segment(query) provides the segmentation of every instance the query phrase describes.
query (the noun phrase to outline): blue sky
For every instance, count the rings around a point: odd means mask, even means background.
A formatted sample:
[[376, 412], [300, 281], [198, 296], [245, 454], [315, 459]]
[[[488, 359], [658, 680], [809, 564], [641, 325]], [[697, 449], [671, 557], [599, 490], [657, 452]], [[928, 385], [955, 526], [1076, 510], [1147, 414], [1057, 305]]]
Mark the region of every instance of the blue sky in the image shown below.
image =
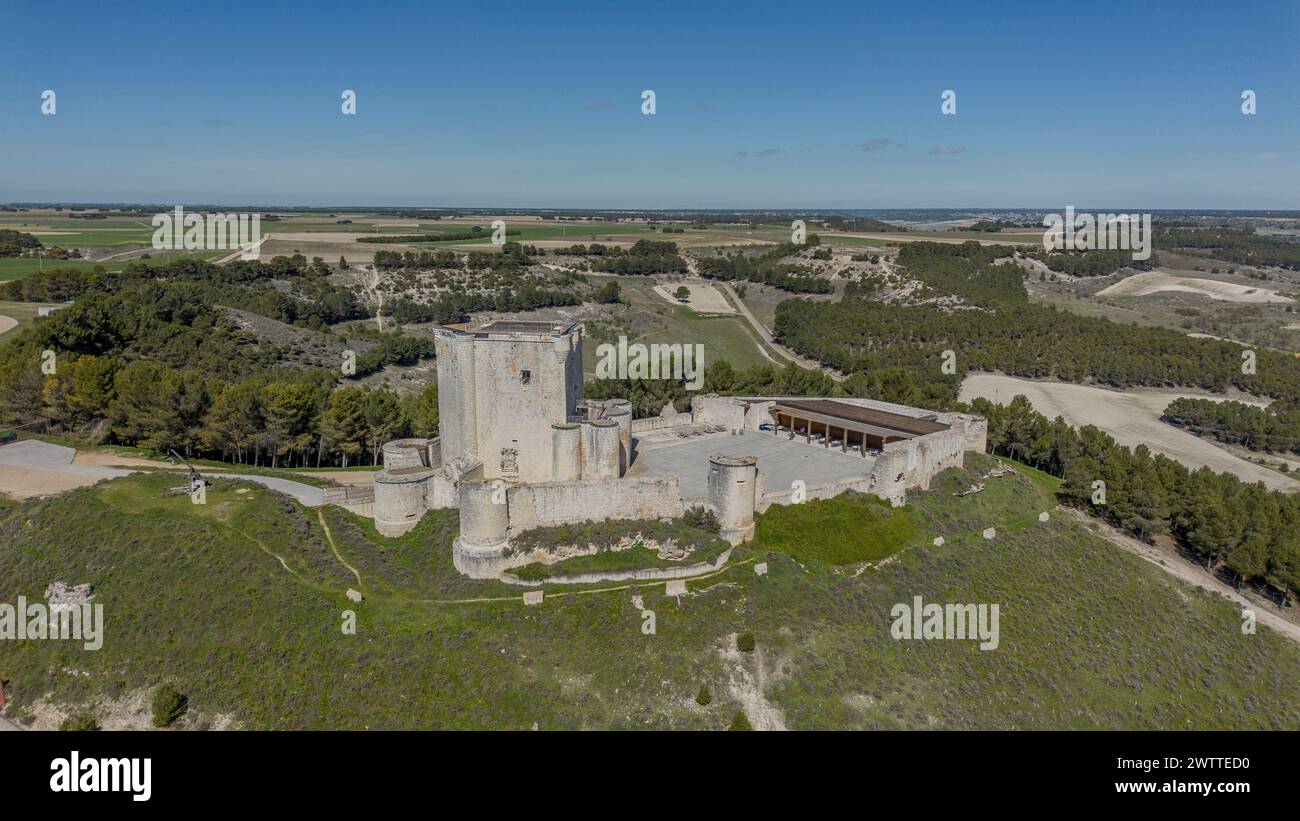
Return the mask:
[[[948, 3], [454, 3], [72, 3], [7, 1], [0, 33], [0, 201], [131, 201], [242, 204], [695, 208], [1114, 207], [1137, 208], [1300, 208], [1300, 2]], [[340, 114], [342, 90], [357, 91], [357, 115]], [[1241, 90], [1256, 91], [1258, 114], [1241, 115]], [[957, 116], [940, 113], [943, 90], [957, 91]], [[657, 114], [640, 114], [642, 89], [656, 91]], [[57, 114], [41, 115], [41, 91], [57, 92]]]

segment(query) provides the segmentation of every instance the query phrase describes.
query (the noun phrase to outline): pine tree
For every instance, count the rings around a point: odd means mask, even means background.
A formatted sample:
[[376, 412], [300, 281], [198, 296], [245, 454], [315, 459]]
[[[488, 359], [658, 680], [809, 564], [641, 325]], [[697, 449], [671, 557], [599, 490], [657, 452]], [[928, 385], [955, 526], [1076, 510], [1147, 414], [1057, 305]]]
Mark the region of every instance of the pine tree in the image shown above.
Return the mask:
[[367, 432], [367, 424], [365, 412], [365, 390], [357, 388], [340, 388], [331, 394], [329, 404], [322, 417], [322, 433], [329, 448], [338, 451], [342, 456], [342, 466], [347, 467], [350, 459], [358, 457], [364, 449]]
[[412, 433], [417, 436], [428, 438], [438, 436], [439, 426], [438, 388], [436, 381], [426, 386], [419, 395], [418, 400], [409, 421]]

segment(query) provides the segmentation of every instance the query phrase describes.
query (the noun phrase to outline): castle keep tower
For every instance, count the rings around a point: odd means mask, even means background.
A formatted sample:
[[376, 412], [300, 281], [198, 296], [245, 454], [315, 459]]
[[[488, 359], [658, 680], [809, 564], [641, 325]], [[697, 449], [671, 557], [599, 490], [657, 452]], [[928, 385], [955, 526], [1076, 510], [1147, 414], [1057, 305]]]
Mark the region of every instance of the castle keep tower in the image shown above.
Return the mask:
[[551, 481], [557, 464], [567, 466], [567, 454], [555, 459], [553, 426], [567, 424], [583, 399], [582, 364], [583, 329], [580, 323], [565, 324], [533, 321], [493, 321], [475, 325], [449, 325], [434, 330], [438, 377], [441, 451], [443, 462], [461, 458], [482, 464], [482, 480], [533, 483]]

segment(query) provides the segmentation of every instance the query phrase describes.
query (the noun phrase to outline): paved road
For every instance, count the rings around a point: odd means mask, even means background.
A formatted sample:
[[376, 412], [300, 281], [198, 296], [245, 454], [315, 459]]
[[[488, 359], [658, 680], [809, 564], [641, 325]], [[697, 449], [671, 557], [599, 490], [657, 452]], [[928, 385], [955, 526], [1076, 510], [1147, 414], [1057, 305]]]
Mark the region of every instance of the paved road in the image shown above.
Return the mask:
[[244, 480], [256, 483], [276, 491], [293, 497], [306, 507], [312, 508], [324, 505], [323, 491], [321, 488], [290, 480], [267, 476], [244, 474], [232, 474], [224, 473], [206, 473], [209, 479], [231, 478]]
[[21, 731], [22, 728], [2, 717], [0, 717], [0, 732], [7, 731]]
[[72, 463], [76, 455], [76, 449], [33, 439], [28, 439], [0, 447], [0, 465], [22, 467], [88, 477], [96, 479], [121, 477], [131, 475], [132, 471], [109, 467], [76, 464]]
[[17, 326], [17, 320], [7, 316], [0, 315], [0, 335], [12, 329]]
[[[138, 471], [94, 465], [74, 464], [76, 449], [36, 440], [25, 440], [0, 447], [0, 465], [86, 478], [85, 484], [91, 484], [101, 479], [127, 476]], [[210, 479], [226, 478], [247, 480], [295, 498], [306, 507], [318, 507], [324, 504], [323, 492], [321, 488], [291, 480], [260, 475], [213, 472], [207, 473]]]
[[[242, 247], [235, 250], [231, 253], [216, 260], [215, 264], [221, 265], [241, 258], [247, 251]], [[257, 242], [253, 243], [249, 250], [254, 251], [260, 256], [260, 252], [261, 246], [273, 237], [269, 233], [262, 236]]]

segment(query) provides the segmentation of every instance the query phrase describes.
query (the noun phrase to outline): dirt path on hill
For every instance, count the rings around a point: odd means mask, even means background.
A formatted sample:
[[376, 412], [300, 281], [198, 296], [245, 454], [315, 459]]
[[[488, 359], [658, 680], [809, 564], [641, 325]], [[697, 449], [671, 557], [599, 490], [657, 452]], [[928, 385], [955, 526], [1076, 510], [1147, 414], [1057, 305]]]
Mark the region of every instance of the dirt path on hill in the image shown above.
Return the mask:
[[729, 282], [721, 282], [717, 285], [730, 299], [741, 315], [758, 335], [761, 342], [756, 342], [763, 356], [778, 366], [784, 367], [787, 363], [778, 361], [768, 352], [768, 346], [780, 355], [804, 368], [822, 371], [836, 381], [843, 381], [846, 377], [838, 372], [824, 366], [819, 362], [801, 356], [784, 346], [772, 341], [773, 334], [750, 310], [736, 293]]
[[333, 538], [332, 533], [326, 521], [322, 510], [317, 509], [318, 520], [322, 527], [328, 542], [337, 560], [353, 574], [356, 579], [359, 593], [362, 583], [361, 575], [358, 570], [346, 561], [341, 554]]

